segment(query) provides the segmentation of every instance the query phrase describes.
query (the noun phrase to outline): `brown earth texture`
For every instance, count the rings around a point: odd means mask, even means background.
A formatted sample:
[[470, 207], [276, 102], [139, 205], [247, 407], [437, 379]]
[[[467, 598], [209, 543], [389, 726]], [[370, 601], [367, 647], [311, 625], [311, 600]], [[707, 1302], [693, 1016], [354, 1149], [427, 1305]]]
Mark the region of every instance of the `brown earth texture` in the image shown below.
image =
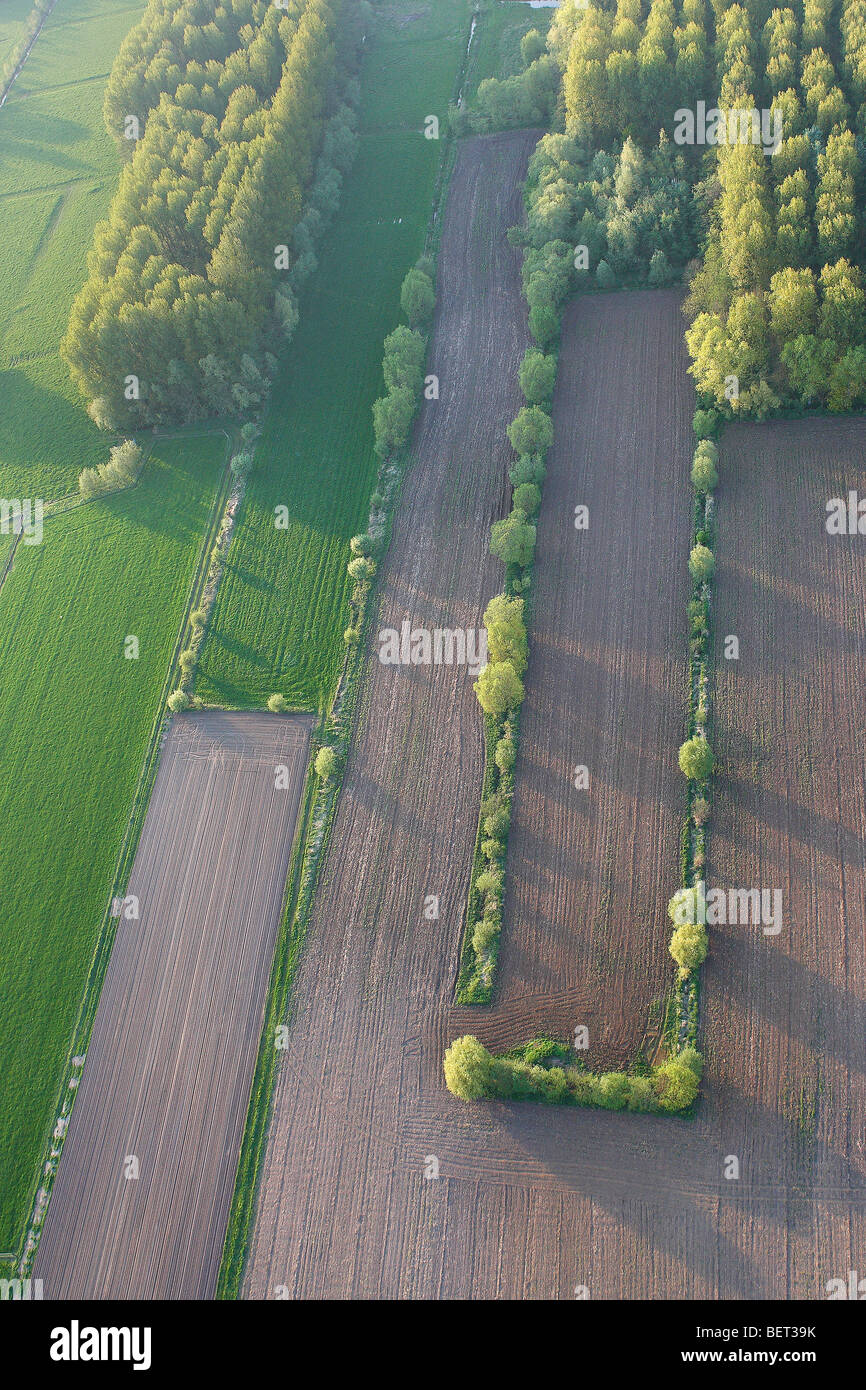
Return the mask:
[[[763, 426], [729, 432], [722, 458], [717, 634], [741, 633], [740, 663], [722, 663], [714, 740], [720, 758], [709, 879], [726, 885], [782, 887], [788, 927], [776, 938], [749, 927], [719, 929], [704, 976], [706, 1081], [694, 1120], [498, 1104], [464, 1106], [445, 1091], [440, 1062], [446, 1042], [464, 1030], [515, 1044], [543, 1028], [587, 1021], [597, 1031], [600, 1062], [634, 1053], [669, 978], [663, 907], [676, 876], [682, 795], [671, 767], [685, 718], [685, 572], [690, 518], [688, 392], [676, 296], [646, 293], [592, 298], [567, 314], [551, 467], [540, 530], [533, 640], [498, 1003], [492, 1011], [452, 1009], [482, 769], [482, 726], [466, 668], [381, 666], [374, 634], [340, 809], [294, 991], [289, 1046], [281, 1059], [244, 1289], [247, 1297], [574, 1298], [814, 1298], [863, 1260], [863, 784], [857, 767], [863, 600], [857, 545], [822, 534], [824, 500], [843, 491], [866, 440], [862, 424]], [[445, 219], [432, 362], [442, 399], [426, 404], [382, 582], [379, 627], [475, 627], [502, 574], [487, 552], [488, 526], [507, 506], [505, 427], [521, 404], [515, 374], [528, 338], [517, 262], [504, 233], [520, 216], [519, 188], [533, 136], [521, 132], [462, 143]], [[571, 790], [571, 765], [589, 766], [590, 791]], [[590, 531], [573, 533], [573, 507], [590, 506]], [[428, 897], [439, 897], [439, 919], [424, 917]], [[789, 522], [793, 496], [809, 527]]]

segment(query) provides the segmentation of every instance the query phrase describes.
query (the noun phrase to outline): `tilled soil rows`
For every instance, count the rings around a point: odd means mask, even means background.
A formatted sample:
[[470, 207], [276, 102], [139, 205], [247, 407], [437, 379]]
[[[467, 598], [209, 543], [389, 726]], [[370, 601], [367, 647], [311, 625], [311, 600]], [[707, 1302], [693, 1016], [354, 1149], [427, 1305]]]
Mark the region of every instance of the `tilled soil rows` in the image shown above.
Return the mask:
[[215, 1287], [262, 1019], [298, 808], [305, 777], [312, 719], [249, 714], [208, 713], [173, 717], [126, 893], [139, 902], [139, 919], [121, 917], [36, 1261], [34, 1275], [43, 1280], [45, 1298], [205, 1298]]
[[[676, 745], [684, 725], [689, 389], [682, 370], [681, 323], [674, 295], [613, 295], [576, 306], [567, 317], [557, 409], [558, 440], [545, 495], [527, 703], [498, 1008], [452, 1008], [484, 753], [480, 719], [466, 668], [381, 666], [377, 648], [382, 627], [476, 627], [502, 572], [487, 556], [488, 526], [505, 508], [506, 426], [520, 405], [515, 373], [527, 339], [517, 261], [504, 236], [521, 211], [518, 190], [533, 137], [520, 132], [462, 143], [445, 218], [431, 368], [442, 379], [441, 401], [426, 404], [382, 582], [381, 607], [342, 799], [294, 992], [288, 1051], [282, 1054], [244, 1289], [246, 1297], [569, 1298], [585, 1288], [593, 1298], [822, 1298], [827, 1279], [859, 1267], [866, 1230], [861, 1118], [862, 1020], [862, 938], [845, 937], [851, 962], [828, 965], [790, 966], [780, 954], [755, 996], [737, 952], [777, 951], [752, 937], [717, 941], [705, 976], [707, 1077], [695, 1120], [516, 1105], [459, 1103], [444, 1090], [443, 1049], [461, 1031], [495, 1038], [501, 1046], [587, 1020], [599, 1030], [599, 1059], [628, 1057], [668, 976], [663, 906], [678, 874]], [[768, 481], [764, 457], [724, 465], [719, 497], [719, 630], [737, 625], [729, 602], [733, 575], [766, 627], [776, 594], [759, 578], [775, 561], [753, 543], [762, 510], [776, 514], [789, 463], [783, 450]], [[832, 1059], [850, 1091], [822, 1092], [806, 1168], [800, 1105], [781, 1101], [784, 1070], [765, 1030], [795, 1030], [805, 982], [812, 981]], [[822, 718], [857, 719], [853, 685], [842, 712], [806, 668], [771, 667], [785, 711], [827, 698]], [[726, 843], [744, 812], [721, 776], [717, 792], [718, 877]], [[817, 590], [848, 625], [862, 597], [823, 578]], [[604, 593], [598, 562], [584, 566], [594, 523], [613, 551]], [[717, 744], [745, 727], [723, 685]], [[781, 526], [772, 540], [797, 574], [804, 540]], [[565, 534], [579, 503], [590, 506], [590, 532], [575, 536], [573, 573]], [[783, 848], [794, 875], [806, 852], [796, 822]], [[756, 814], [756, 835], [780, 814], [780, 790]], [[570, 789], [570, 764], [590, 766], [590, 793]], [[540, 785], [545, 766], [562, 779], [559, 809]], [[773, 699], [763, 667], [755, 676], [754, 700]], [[727, 1156], [741, 1156], [741, 1178], [724, 1178]], [[790, 1091], [804, 1080], [792, 1049]], [[564, 695], [568, 662], [574, 662], [574, 697]], [[836, 841], [856, 860], [853, 830]], [[829, 861], [834, 834], [818, 818]], [[548, 670], [557, 685], [548, 694], [536, 678]], [[438, 919], [424, 916], [429, 898], [438, 897]], [[857, 775], [853, 731], [849, 789]]]
[[[555, 433], [539, 522], [527, 677], [507, 871], [507, 903], [496, 1006], [479, 1034], [501, 1048], [542, 1031], [570, 1040], [577, 1024], [588, 1027], [589, 1047], [582, 1055], [592, 1071], [630, 1065], [649, 1028], [648, 1046], [662, 1019], [664, 997], [672, 982], [666, 900], [679, 885], [679, 838], [686, 797], [676, 753], [685, 731], [688, 667], [684, 633], [691, 512], [688, 472], [693, 444], [693, 408], [677, 293], [640, 292], [584, 298], [569, 307], [563, 329], [554, 413]], [[587, 529], [575, 527], [577, 506], [588, 508]], [[577, 787], [578, 768], [586, 768], [588, 787]]]
[[[866, 1195], [866, 793], [862, 768], [866, 733], [866, 536], [828, 534], [826, 502], [866, 488], [866, 421], [811, 420], [729, 428], [724, 437], [718, 498], [719, 566], [716, 624], [717, 691], [714, 741], [721, 766], [711, 838], [711, 884], [781, 894], [779, 922], [716, 925], [704, 977], [707, 1064], [727, 1136], [727, 1152], [740, 1156], [743, 1186], [782, 1182], [792, 1194], [826, 1193], [859, 1211]], [[866, 1276], [863, 1245], [837, 1257], [831, 1244], [819, 1250], [813, 1278], [846, 1277], [849, 1267]], [[739, 638], [739, 659], [725, 658], [730, 636]]]

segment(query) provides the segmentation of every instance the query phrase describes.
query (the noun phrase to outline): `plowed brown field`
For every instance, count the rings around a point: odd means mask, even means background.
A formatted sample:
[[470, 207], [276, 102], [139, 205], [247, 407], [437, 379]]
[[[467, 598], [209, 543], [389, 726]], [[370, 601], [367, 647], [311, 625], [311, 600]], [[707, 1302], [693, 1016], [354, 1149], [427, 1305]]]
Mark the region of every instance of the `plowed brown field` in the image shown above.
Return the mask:
[[[685, 710], [675, 633], [683, 633], [688, 513], [687, 384], [674, 380], [682, 323], [673, 295], [627, 295], [580, 304], [567, 321], [556, 419], [559, 442], [545, 493], [527, 727], [529, 756], [511, 851], [520, 903], [553, 928], [551, 942], [536, 941], [509, 902], [499, 1011], [451, 1009], [483, 762], [480, 723], [466, 670], [382, 667], [372, 651], [340, 809], [295, 989], [289, 1048], [281, 1062], [244, 1291], [249, 1298], [290, 1297], [570, 1298], [581, 1284], [596, 1298], [821, 1298], [826, 1281], [863, 1263], [866, 1211], [862, 1141], [862, 934], [823, 940], [795, 967], [782, 951], [764, 977], [752, 967], [776, 943], [719, 941], [706, 973], [708, 1079], [695, 1121], [499, 1104], [464, 1106], [446, 1093], [440, 1068], [444, 1046], [460, 1031], [500, 1033], [502, 1043], [526, 1039], [529, 1024], [573, 1023], [575, 1006], [596, 1011], [606, 1056], [637, 1047], [648, 1008], [666, 981], [662, 906], [677, 870], [677, 784], [669, 766]], [[381, 625], [475, 626], [502, 573], [486, 556], [487, 526], [503, 507], [504, 427], [520, 405], [513, 382], [526, 337], [517, 263], [503, 237], [520, 212], [517, 191], [532, 138], [517, 133], [462, 144], [445, 220], [432, 370], [442, 376], [442, 401], [426, 405], [389, 557], [382, 573]], [[803, 537], [781, 526], [765, 555], [753, 545], [761, 507], [775, 509], [790, 463], [783, 447], [766, 479], [766, 459], [727, 460], [721, 493], [719, 627], [771, 625], [775, 591], [757, 578], [784, 546], [792, 573], [806, 574]], [[806, 984], [822, 1010], [834, 1091], [822, 1094], [808, 1149], [772, 1031], [785, 1036], [792, 1085], [799, 1095], [801, 996]], [[827, 697], [826, 720], [852, 720], [860, 667], [850, 691], [824, 684], [789, 658], [728, 677], [758, 683], [747, 703], [780, 700], [784, 715]], [[747, 810], [722, 778], [717, 792], [717, 878], [735, 823], [746, 844], [781, 823], [782, 791], [768, 771], [764, 801]], [[855, 879], [848, 912], [863, 911], [861, 825], [834, 833], [832, 802], [816, 823], [831, 865], [834, 842]], [[558, 640], [542, 598], [563, 613], [566, 662], [574, 657], [574, 704], [535, 688]], [[609, 594], [579, 548], [615, 512]], [[864, 598], [827, 570], [815, 591], [845, 625]], [[572, 829], [569, 766], [586, 762], [593, 778], [583, 816], [600, 824]], [[795, 818], [776, 844], [792, 875], [804, 873], [803, 820]], [[565, 538], [575, 504], [596, 502], [589, 535], [575, 536], [573, 575]], [[561, 807], [545, 806], [538, 788], [544, 762], [563, 772]], [[722, 684], [719, 745], [735, 735], [737, 705]], [[625, 845], [633, 878], [605, 866], [605, 847]], [[600, 902], [625, 918], [604, 938]], [[742, 1157], [740, 1181], [722, 1177], [728, 1154]], [[743, 574], [733, 596], [753, 611], [731, 616], [732, 576]], [[424, 919], [425, 896], [439, 895], [439, 920]], [[738, 885], [748, 873], [743, 859], [725, 867]], [[544, 720], [556, 720], [550, 753], [542, 746]], [[595, 356], [610, 375], [605, 404]], [[852, 731], [849, 788], [858, 777]], [[557, 497], [567, 513], [558, 534]], [[769, 447], [771, 429], [752, 433]]]
[[[507, 876], [508, 900], [495, 1009], [477, 1033], [499, 1047], [544, 1031], [569, 1039], [577, 1023], [589, 1027], [588, 1065], [597, 1071], [630, 1064], [642, 1042], [652, 1006], [658, 1024], [672, 979], [666, 899], [678, 885], [679, 835], [686, 798], [675, 755], [683, 736], [688, 685], [684, 633], [691, 514], [687, 489], [694, 396], [688, 379], [678, 294], [645, 292], [588, 297], [571, 306], [566, 316], [554, 409], [556, 426], [539, 524], [531, 638]], [[575, 506], [589, 507], [589, 529], [575, 530]], [[588, 768], [589, 789], [574, 788], [575, 767]]]
[[[271, 715], [212, 713], [173, 717], [127, 891], [140, 902], [140, 920], [120, 921], [37, 1257], [34, 1274], [44, 1281], [45, 1298], [199, 1298], [213, 1295], [222, 1247], [300, 798], [306, 770], [312, 718], [278, 718]], [[277, 765], [289, 768], [289, 787], [275, 787]], [[138, 1159], [138, 1177], [127, 1176], [131, 1157]]]

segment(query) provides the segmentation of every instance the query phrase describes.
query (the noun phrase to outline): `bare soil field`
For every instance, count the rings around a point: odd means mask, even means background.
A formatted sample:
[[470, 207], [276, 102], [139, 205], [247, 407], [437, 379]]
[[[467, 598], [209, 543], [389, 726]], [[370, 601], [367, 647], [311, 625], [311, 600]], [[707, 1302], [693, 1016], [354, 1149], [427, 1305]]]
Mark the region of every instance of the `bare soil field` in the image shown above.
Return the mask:
[[[139, 904], [139, 921], [121, 917], [35, 1265], [47, 1298], [199, 1298], [211, 1296], [215, 1287], [242, 1130], [262, 1024], [264, 1003], [308, 755], [312, 719], [255, 714], [205, 713], [173, 717], [127, 891]], [[275, 788], [278, 765], [288, 767], [288, 788]], [[138, 1178], [126, 1176], [136, 1158]]]
[[[595, 1071], [629, 1066], [647, 1032], [661, 1024], [664, 998], [673, 981], [666, 902], [679, 883], [679, 838], [686, 797], [676, 751], [684, 736], [688, 672], [685, 633], [691, 512], [687, 480], [693, 445], [694, 394], [689, 382], [678, 293], [645, 292], [587, 297], [570, 306], [564, 324], [554, 411], [555, 433], [539, 522], [528, 668], [507, 871], [507, 902], [494, 1009], [478, 1035], [500, 1049], [544, 1031], [568, 1040], [579, 1023], [590, 1029], [586, 1064]], [[575, 530], [575, 506], [589, 507], [589, 529]], [[573, 786], [577, 766], [588, 768], [588, 790]]]
[[[443, 1047], [461, 1031], [524, 1041], [531, 1021], [544, 1025], [571, 1018], [581, 977], [584, 914], [574, 917], [574, 957], [563, 939], [531, 946], [510, 906], [506, 917], [501, 1006], [493, 1011], [451, 1008], [483, 760], [471, 680], [460, 670], [380, 667], [374, 650], [369, 659], [358, 729], [315, 913], [295, 983], [289, 1050], [283, 1056], [262, 1176], [244, 1295], [325, 1298], [822, 1298], [827, 1280], [863, 1266], [866, 1208], [862, 1140], [862, 924], [859, 942], [844, 937], [850, 958], [844, 965], [838, 938], [816, 945], [799, 961], [775, 956], [772, 974], [756, 974], [755, 961], [779, 947], [753, 936], [716, 942], [705, 976], [707, 1066], [703, 1099], [694, 1121], [533, 1106], [463, 1105], [446, 1092], [441, 1071]], [[628, 500], [629, 483], [591, 475], [579, 417], [572, 427], [564, 417], [572, 387], [596, 430], [639, 469], [637, 498], [646, 497], [659, 556], [615, 597], [637, 614], [587, 614], [588, 720], [597, 698], [647, 706], [648, 728], [659, 728], [665, 752], [647, 745], [614, 771], [553, 735], [558, 757], [592, 766], [634, 830], [643, 855], [658, 846], [656, 864], [640, 865], [640, 921], [652, 921], [678, 867], [670, 829], [678, 809], [665, 762], [682, 725], [662, 729], [661, 707], [683, 709], [681, 665], [665, 684], [665, 658], [675, 651], [676, 615], [667, 588], [678, 589], [679, 632], [684, 630], [685, 525], [670, 494], [688, 396], [656, 354], [681, 353], [664, 295], [655, 329], [641, 311], [641, 295], [594, 300], [573, 310], [567, 326], [556, 421], [565, 458], [570, 437], [583, 485], [568, 489], [567, 467], [558, 452], [548, 482], [540, 550], [539, 594], [553, 544], [558, 487], [568, 517], [579, 502], [622, 509], [621, 565], [631, 566], [627, 543], [641, 510]], [[426, 404], [417, 435], [416, 457], [384, 570], [380, 624], [474, 625], [499, 580], [486, 555], [486, 527], [504, 502], [504, 427], [519, 404], [512, 382], [526, 338], [516, 263], [503, 232], [520, 211], [516, 192], [531, 142], [519, 133], [463, 143], [445, 219], [432, 369], [445, 383], [441, 402]], [[772, 630], [776, 589], [758, 577], [773, 566], [773, 553], [749, 549], [758, 526], [788, 552], [780, 572], [806, 575], [802, 537], [762, 516], [776, 517], [791, 449], [782, 445], [774, 472], [755, 444], [752, 455], [722, 459], [719, 629]], [[736, 787], [719, 777], [712, 881], [750, 882], [746, 860], [724, 854], [737, 825], [737, 844], [776, 834], [777, 853], [799, 875], [808, 850], [795, 815], [788, 834], [783, 791], [768, 777], [752, 831]], [[807, 1142], [798, 1103], [787, 1099], [774, 1032], [786, 1037], [789, 1094], [800, 1096], [803, 991], [821, 1008], [823, 1040], [811, 1044], [835, 1090], [818, 1092], [816, 1119]], [[625, 985], [607, 976], [609, 1008], [629, 1009], [632, 1045], [639, 1043], [643, 1012], [663, 985], [663, 947], [643, 939], [641, 963], [617, 954]], [[526, 885], [518, 891], [541, 902], [541, 886], [532, 890], [529, 856], [568, 878], [549, 849], [532, 849], [529, 814], [538, 815], [529, 767], [511, 854]], [[841, 626], [862, 624], [862, 597], [816, 559], [811, 603], [821, 602]], [[571, 377], [576, 327], [586, 340], [585, 372], [599, 354], [611, 370], [606, 416], [577, 376]], [[784, 711], [818, 698], [810, 660], [774, 669]], [[861, 831], [834, 831], [832, 807], [816, 818], [815, 829], [831, 862], [835, 842], [852, 864]], [[736, 716], [745, 693], [722, 690], [716, 742], [727, 767], [724, 744], [748, 726]], [[575, 876], [596, 904], [605, 863], [574, 865]], [[613, 423], [644, 400], [642, 446]], [[638, 824], [633, 802], [657, 794], [661, 803], [649, 830]], [[861, 796], [852, 723], [846, 798]], [[809, 478], [812, 423], [792, 427]], [[844, 491], [844, 480], [814, 483], [819, 525], [825, 497]], [[769, 698], [767, 669], [753, 666], [755, 708]], [[612, 1021], [604, 1038], [611, 1055], [626, 1046], [626, 1030]], [[681, 509], [688, 517], [687, 457], [680, 461]], [[741, 1156], [741, 1179], [723, 1177], [727, 1155]], [[732, 617], [732, 594], [752, 603], [752, 615]], [[834, 990], [816, 947], [835, 954]], [[543, 885], [552, 916], [566, 890]], [[619, 747], [614, 729], [594, 733], [608, 752]], [[574, 588], [599, 582], [575, 562]], [[439, 920], [423, 913], [426, 895], [439, 895]], [[846, 688], [846, 719], [855, 720], [857, 690]], [[612, 821], [574, 844], [616, 834]], [[768, 449], [769, 427], [744, 432]], [[650, 558], [646, 539], [631, 534], [636, 551]], [[637, 780], [638, 757], [646, 758], [648, 783]], [[623, 642], [624, 653], [604, 652], [603, 641]], [[654, 400], [660, 379], [673, 401]]]
[[[775, 889], [782, 892], [782, 931], [766, 936], [760, 927], [717, 926], [704, 976], [707, 1058], [723, 1124], [749, 1182], [764, 1182], [775, 1171], [796, 1190], [832, 1192], [861, 1204], [866, 1196], [866, 797], [863, 768], [866, 727], [866, 537], [827, 534], [826, 502], [866, 488], [866, 421], [811, 420], [729, 428], [724, 438], [719, 496], [716, 712], [714, 742], [722, 767], [710, 840], [711, 880], [721, 886]], [[731, 633], [739, 637], [739, 660], [724, 659], [724, 638]], [[866, 1273], [863, 1247], [850, 1267]]]

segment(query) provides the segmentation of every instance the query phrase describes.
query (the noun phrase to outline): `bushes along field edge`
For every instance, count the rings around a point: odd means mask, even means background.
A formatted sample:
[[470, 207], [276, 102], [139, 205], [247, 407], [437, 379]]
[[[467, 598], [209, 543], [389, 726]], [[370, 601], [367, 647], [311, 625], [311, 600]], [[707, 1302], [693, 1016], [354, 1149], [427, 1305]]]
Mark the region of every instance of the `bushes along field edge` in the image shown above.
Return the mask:
[[490, 1053], [473, 1035], [457, 1038], [446, 1050], [443, 1064], [447, 1087], [458, 1098], [468, 1102], [485, 1099], [532, 1100], [551, 1105], [572, 1105], [655, 1114], [676, 1113], [689, 1109], [697, 1097], [702, 1070], [702, 1058], [694, 1047], [687, 1047], [643, 1075], [620, 1072], [594, 1074], [575, 1064], [575, 1055], [569, 1046], [544, 1037], [498, 1057]]
[[[556, 378], [558, 340], [566, 295], [558, 295], [550, 301], [550, 316], [530, 329], [538, 345], [527, 348], [518, 373], [526, 404], [507, 430], [516, 457], [509, 474], [513, 489], [511, 512], [491, 528], [491, 551], [506, 565], [506, 590], [492, 600], [485, 612], [489, 657], [474, 686], [485, 717], [486, 760], [455, 1002], [466, 1005], [490, 1003], [497, 964], [506, 886], [505, 873], [524, 673], [529, 659], [523, 596], [530, 591], [545, 458], [554, 438], [550, 409]], [[678, 920], [676, 912], [704, 866], [713, 754], [705, 733], [709, 712], [708, 650], [710, 590], [715, 570], [712, 536], [712, 490], [718, 479], [718, 450], [709, 438], [719, 421], [708, 412], [695, 412], [694, 428], [698, 439], [690, 475], [696, 495], [694, 536], [688, 564], [694, 587], [689, 609], [691, 678], [689, 704], [690, 735], [679, 751], [679, 767], [689, 781], [689, 812], [683, 831], [683, 887], [668, 905], [673, 927], [669, 948], [677, 967], [677, 1034], [667, 1037], [670, 1056], [647, 1077], [624, 1072], [595, 1075], [582, 1069], [544, 1071], [513, 1059], [489, 1057], [486, 1086], [477, 1096], [461, 1093], [461, 1066], [454, 1051], [462, 1041], [484, 1051], [474, 1038], [459, 1040], [445, 1054], [445, 1076], [450, 1090], [465, 1099], [497, 1096], [661, 1112], [687, 1109], [697, 1095], [702, 1062], [696, 1048], [698, 973], [708, 951], [704, 922]], [[528, 219], [543, 193], [542, 179], [525, 185]], [[543, 245], [532, 254], [543, 259], [547, 248]]]

